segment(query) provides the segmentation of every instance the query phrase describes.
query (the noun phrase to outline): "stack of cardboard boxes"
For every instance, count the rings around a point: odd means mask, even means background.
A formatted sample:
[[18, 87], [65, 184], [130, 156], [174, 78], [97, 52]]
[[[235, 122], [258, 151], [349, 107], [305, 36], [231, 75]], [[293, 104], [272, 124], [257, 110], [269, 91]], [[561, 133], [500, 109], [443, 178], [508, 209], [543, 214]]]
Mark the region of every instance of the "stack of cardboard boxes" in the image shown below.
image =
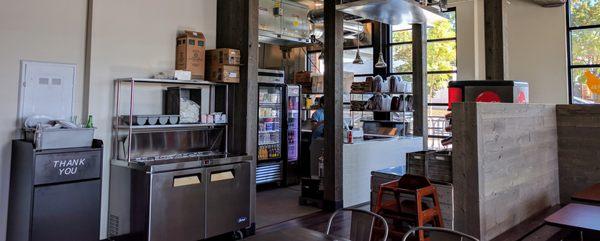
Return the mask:
[[239, 83], [240, 79], [240, 51], [235, 49], [223, 48], [205, 51], [205, 45], [206, 39], [201, 32], [187, 31], [177, 37], [176, 60], [176, 69], [190, 71], [193, 79], [207, 80], [209, 81], [227, 83]]
[[304, 93], [311, 93], [312, 91], [312, 87], [311, 72], [309, 71], [299, 71], [294, 74], [294, 76], [293, 83], [296, 84], [301, 85], [303, 94]]
[[221, 48], [207, 51], [206, 54], [207, 61], [206, 66], [206, 70], [207, 80], [215, 82], [234, 83], [239, 83], [240, 79], [240, 51], [235, 49]]

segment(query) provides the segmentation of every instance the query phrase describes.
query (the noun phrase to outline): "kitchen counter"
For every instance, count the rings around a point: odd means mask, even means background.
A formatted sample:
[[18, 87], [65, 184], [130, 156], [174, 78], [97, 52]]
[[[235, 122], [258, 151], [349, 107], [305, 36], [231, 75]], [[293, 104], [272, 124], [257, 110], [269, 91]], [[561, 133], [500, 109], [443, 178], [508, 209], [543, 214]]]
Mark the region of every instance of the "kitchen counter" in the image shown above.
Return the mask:
[[348, 207], [368, 202], [370, 201], [370, 184], [371, 172], [393, 167], [405, 166], [406, 157], [406, 153], [423, 150], [422, 141], [422, 137], [401, 137], [399, 138], [388, 138], [369, 140], [363, 140], [355, 139], [352, 144], [344, 144], [343, 151], [343, 206]]
[[222, 154], [207, 155], [184, 157], [160, 160], [152, 160], [140, 161], [132, 160], [130, 163], [125, 160], [120, 160], [116, 159], [111, 161], [112, 165], [134, 169], [153, 173], [158, 172], [175, 169], [183, 169], [196, 168], [217, 165], [233, 163], [252, 160], [252, 157], [248, 155], [238, 154], [233, 154], [229, 153], [225, 154], [221, 153]]

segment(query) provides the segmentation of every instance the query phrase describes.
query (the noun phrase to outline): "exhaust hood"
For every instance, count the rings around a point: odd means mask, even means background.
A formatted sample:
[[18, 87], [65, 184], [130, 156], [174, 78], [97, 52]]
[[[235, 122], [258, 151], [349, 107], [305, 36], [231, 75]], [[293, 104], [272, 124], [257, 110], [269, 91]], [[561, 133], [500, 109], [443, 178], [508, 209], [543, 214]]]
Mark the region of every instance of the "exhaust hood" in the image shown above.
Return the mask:
[[424, 24], [431, 25], [435, 22], [446, 18], [442, 16], [440, 9], [430, 6], [425, 6], [413, 0], [360, 0], [337, 5], [337, 10], [345, 13], [364, 18], [391, 25], [418, 24]]

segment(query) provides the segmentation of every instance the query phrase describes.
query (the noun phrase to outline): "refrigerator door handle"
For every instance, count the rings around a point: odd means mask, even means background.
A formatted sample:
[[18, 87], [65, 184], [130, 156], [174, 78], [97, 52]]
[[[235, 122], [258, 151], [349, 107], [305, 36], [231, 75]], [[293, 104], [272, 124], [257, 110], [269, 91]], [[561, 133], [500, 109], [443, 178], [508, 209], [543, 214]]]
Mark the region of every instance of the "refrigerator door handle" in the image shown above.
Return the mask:
[[192, 174], [194, 175], [177, 176], [173, 177], [173, 187], [180, 187], [184, 186], [197, 185], [201, 184], [201, 174]]

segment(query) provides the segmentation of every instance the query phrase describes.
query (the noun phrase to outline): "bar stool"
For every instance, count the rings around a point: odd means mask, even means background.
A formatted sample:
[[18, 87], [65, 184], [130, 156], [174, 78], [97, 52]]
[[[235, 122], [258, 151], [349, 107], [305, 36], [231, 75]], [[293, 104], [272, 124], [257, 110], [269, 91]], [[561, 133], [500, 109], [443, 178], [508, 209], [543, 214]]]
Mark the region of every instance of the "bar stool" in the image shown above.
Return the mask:
[[[443, 221], [437, 192], [435, 188], [426, 177], [407, 174], [398, 180], [386, 183], [380, 185], [378, 193], [376, 206], [374, 212], [394, 222], [390, 232], [391, 236], [401, 236], [404, 232], [402, 229], [401, 224], [405, 222], [409, 223], [418, 227], [422, 227], [428, 224], [434, 227], [443, 227]], [[430, 239], [426, 238], [423, 231], [419, 229], [419, 241], [426, 241]], [[386, 193], [393, 194], [394, 199], [384, 201], [382, 196]], [[423, 198], [431, 198], [433, 202], [433, 207], [429, 207], [424, 201]]]

